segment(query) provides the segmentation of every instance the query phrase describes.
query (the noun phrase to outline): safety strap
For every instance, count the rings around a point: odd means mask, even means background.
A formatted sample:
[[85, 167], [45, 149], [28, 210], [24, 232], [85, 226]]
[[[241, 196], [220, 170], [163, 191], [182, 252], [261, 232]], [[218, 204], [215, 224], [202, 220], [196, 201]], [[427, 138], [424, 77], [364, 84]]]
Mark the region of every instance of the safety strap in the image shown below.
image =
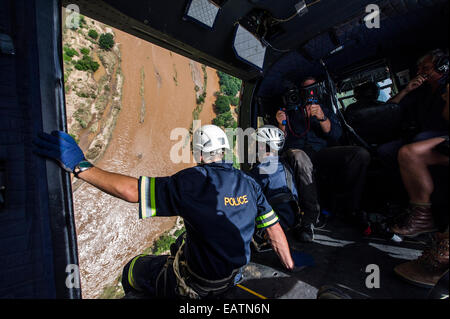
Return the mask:
[[234, 285], [234, 280], [241, 270], [239, 269], [234, 270], [230, 276], [226, 278], [218, 280], [211, 280], [204, 278], [193, 272], [184, 259], [183, 249], [184, 247], [184, 241], [178, 250], [174, 258], [173, 267], [177, 282], [177, 293], [182, 297], [186, 297], [192, 299], [198, 299], [210, 296], [217, 296], [223, 293]]
[[182, 297], [187, 297], [191, 299], [200, 299], [200, 295], [193, 289], [187, 285], [184, 278], [181, 274], [180, 267], [180, 258], [183, 253], [184, 241], [183, 243], [178, 250], [175, 256], [175, 258], [173, 264], [173, 269], [176, 277], [177, 283], [176, 292]]

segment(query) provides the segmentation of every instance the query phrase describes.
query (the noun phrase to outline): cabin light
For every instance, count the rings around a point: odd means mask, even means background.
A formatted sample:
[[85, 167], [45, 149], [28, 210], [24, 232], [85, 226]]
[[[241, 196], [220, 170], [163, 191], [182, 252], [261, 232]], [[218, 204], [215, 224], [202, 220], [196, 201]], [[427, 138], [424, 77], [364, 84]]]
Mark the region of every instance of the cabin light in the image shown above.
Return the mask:
[[216, 19], [218, 13], [221, 8], [213, 2], [209, 0], [191, 0], [188, 6], [185, 16], [192, 19], [197, 22], [201, 23], [201, 25], [205, 26], [212, 29]]
[[297, 14], [301, 16], [307, 13], [308, 13], [308, 7], [305, 1], [303, 0], [301, 1], [299, 1], [295, 6], [295, 7]]
[[261, 41], [245, 28], [242, 25], [238, 24], [236, 30], [233, 44], [233, 48], [237, 57], [246, 62], [262, 70], [264, 65], [265, 56], [266, 50], [266, 46], [263, 45]]

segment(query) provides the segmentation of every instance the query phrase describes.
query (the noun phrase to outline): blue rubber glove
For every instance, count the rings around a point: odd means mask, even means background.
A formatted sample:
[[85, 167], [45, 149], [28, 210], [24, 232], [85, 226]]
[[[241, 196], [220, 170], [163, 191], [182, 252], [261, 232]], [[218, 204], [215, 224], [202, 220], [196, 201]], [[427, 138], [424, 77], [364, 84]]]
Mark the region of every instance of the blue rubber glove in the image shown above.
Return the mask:
[[33, 151], [37, 154], [57, 161], [62, 168], [68, 172], [73, 173], [75, 168], [81, 161], [85, 160], [85, 156], [80, 148], [72, 137], [66, 133], [61, 131], [54, 131], [50, 134], [40, 132], [33, 142], [36, 146]]

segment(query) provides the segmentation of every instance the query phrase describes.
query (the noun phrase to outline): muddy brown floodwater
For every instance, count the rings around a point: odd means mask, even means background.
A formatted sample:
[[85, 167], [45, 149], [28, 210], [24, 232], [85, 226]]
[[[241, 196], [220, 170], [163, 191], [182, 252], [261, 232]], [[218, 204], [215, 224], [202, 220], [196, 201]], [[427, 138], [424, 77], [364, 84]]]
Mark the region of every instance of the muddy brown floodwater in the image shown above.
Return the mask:
[[[192, 112], [196, 105], [195, 86], [191, 70], [192, 65], [203, 74], [200, 64], [134, 37], [115, 29], [116, 41], [120, 46], [124, 79], [122, 106], [111, 140], [103, 156], [95, 165], [105, 170], [137, 177], [142, 175], [151, 176], [168, 176], [194, 164], [173, 164], [170, 159], [170, 150], [176, 141], [170, 141], [170, 133], [173, 128], [189, 128], [192, 123]], [[81, 281], [83, 298], [94, 298], [99, 297], [105, 286], [112, 283], [121, 274], [123, 266], [133, 257], [152, 245], [156, 238], [175, 225], [176, 218], [156, 218], [144, 220], [138, 220], [138, 205], [126, 202], [107, 195], [84, 182], [74, 193], [74, 204], [78, 241]], [[214, 102], [213, 93], [219, 90], [218, 78], [215, 70], [207, 68], [208, 77], [207, 86], [207, 98], [200, 117], [204, 124], [209, 124], [215, 115], [211, 106]]]

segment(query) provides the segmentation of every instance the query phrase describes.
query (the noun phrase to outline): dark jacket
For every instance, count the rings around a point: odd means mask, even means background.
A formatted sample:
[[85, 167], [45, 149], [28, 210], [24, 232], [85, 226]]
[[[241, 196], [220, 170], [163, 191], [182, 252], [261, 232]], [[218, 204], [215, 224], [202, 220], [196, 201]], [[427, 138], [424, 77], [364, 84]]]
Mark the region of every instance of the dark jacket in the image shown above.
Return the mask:
[[314, 117], [309, 119], [305, 117], [305, 113], [303, 109], [294, 110], [286, 112], [287, 118], [286, 130], [287, 134], [286, 140], [285, 149], [300, 149], [304, 150], [308, 148], [317, 152], [338, 142], [342, 135], [342, 128], [336, 115], [332, 112], [330, 108], [321, 106], [324, 113], [331, 122], [331, 130], [328, 134], [324, 133], [320, 125], [320, 122]]

